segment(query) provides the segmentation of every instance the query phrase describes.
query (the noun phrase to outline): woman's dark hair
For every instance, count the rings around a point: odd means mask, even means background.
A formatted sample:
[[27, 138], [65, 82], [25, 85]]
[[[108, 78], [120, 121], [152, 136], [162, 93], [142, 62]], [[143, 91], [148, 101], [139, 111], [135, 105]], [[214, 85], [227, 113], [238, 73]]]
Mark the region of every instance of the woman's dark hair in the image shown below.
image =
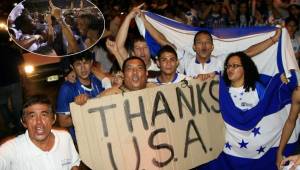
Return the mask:
[[255, 64], [252, 60], [246, 53], [242, 52], [237, 52], [229, 54], [225, 61], [224, 66], [224, 71], [223, 78], [225, 82], [226, 85], [229, 86], [231, 85], [231, 81], [228, 78], [226, 67], [228, 63], [229, 59], [235, 56], [239, 57], [244, 70], [244, 88], [246, 92], [250, 90], [250, 87], [253, 91], [255, 88], [255, 84], [259, 79], [259, 75], [258, 70]]

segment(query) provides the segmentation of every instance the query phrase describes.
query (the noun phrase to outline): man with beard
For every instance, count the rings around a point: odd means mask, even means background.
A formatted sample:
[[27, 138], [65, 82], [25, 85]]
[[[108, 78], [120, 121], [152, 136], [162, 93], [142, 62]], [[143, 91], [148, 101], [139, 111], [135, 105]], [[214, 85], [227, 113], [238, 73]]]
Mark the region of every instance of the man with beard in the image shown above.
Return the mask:
[[8, 141], [0, 146], [0, 170], [20, 170], [18, 169], [26, 170], [50, 169], [61, 170], [75, 170], [79, 169], [80, 159], [71, 137], [69, 133], [63, 130], [58, 130], [52, 129], [53, 124], [55, 123], [56, 117], [53, 112], [52, 105], [47, 97], [43, 95], [37, 95], [33, 96], [30, 96], [23, 106], [23, 112], [21, 121], [26, 130], [25, 134], [20, 135]]
[[69, 103], [84, 100], [95, 97], [99, 94], [104, 90], [102, 86], [101, 80], [97, 79], [95, 75], [91, 71], [93, 63], [92, 54], [88, 51], [84, 51], [86, 52], [79, 53], [71, 57], [70, 61], [71, 67], [76, 73], [76, 82], [72, 83], [66, 80], [61, 87], [58, 96], [57, 103], [57, 107], [58, 119], [60, 126], [70, 128], [70, 132], [73, 137], [75, 137], [75, 134], [72, 121], [72, 118], [70, 114], [70, 110]]

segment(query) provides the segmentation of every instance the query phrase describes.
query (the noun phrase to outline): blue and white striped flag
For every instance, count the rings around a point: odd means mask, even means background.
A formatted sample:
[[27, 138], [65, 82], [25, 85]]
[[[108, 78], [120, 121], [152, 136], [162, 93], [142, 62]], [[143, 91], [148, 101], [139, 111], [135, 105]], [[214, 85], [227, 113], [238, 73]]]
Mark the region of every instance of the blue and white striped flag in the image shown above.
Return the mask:
[[[280, 139], [282, 129], [289, 112], [292, 92], [297, 85], [298, 81], [297, 74], [299, 70], [287, 31], [283, 28], [282, 33], [279, 41], [263, 52], [252, 58], [258, 68], [261, 77], [261, 81], [266, 88], [264, 96], [260, 101], [257, 106], [247, 111], [242, 111], [234, 106], [233, 102], [228, 92], [228, 88], [221, 79], [220, 84], [220, 105], [221, 111], [226, 127], [226, 132], [224, 148], [219, 157], [202, 168], [213, 169], [229, 169], [227, 170], [242, 169], [265, 169], [277, 169], [275, 163], [275, 158]], [[145, 12], [146, 19], [172, 43], [180, 50], [196, 55], [192, 48], [194, 36], [196, 32], [202, 29], [209, 31], [213, 35], [214, 49], [211, 55], [218, 56], [227, 56], [230, 52], [242, 51], [253, 45], [271, 37], [275, 34], [276, 27], [267, 26], [263, 27], [235, 28], [215, 29], [210, 29], [188, 26], [150, 12]], [[150, 48], [152, 55], [156, 54], [160, 47], [145, 29], [144, 25], [140, 18], [136, 17], [136, 22], [140, 32], [145, 38]], [[299, 125], [297, 125], [292, 135], [286, 148], [286, 154], [290, 154], [293, 151], [294, 145], [298, 138]], [[290, 79], [290, 83], [286, 85], [281, 82], [280, 77], [280, 73], [285, 73]], [[289, 72], [292, 68], [296, 72]]]

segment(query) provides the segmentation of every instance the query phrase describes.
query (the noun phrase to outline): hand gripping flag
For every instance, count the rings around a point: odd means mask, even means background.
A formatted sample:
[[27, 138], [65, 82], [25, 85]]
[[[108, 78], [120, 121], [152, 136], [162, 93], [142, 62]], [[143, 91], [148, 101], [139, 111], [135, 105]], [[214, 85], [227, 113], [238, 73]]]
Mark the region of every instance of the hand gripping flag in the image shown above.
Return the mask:
[[[287, 31], [283, 29], [279, 41], [263, 52], [252, 58], [259, 70], [261, 81], [265, 88], [263, 93], [263, 97], [255, 107], [246, 111], [241, 110], [235, 106], [229, 94], [228, 88], [220, 78], [220, 107], [226, 128], [225, 142], [223, 151], [218, 158], [199, 168], [200, 169], [214, 169], [218, 170], [225, 169], [232, 170], [236, 169], [238, 170], [277, 169], [275, 164], [277, 147], [278, 147], [283, 126], [288, 116], [290, 106], [292, 90], [298, 85], [298, 74], [299, 70]], [[253, 45], [263, 41], [274, 35], [277, 28], [268, 26], [262, 27], [235, 28], [213, 29], [193, 27], [175, 21], [150, 12], [145, 12], [145, 18], [173, 44], [184, 53], [196, 54], [192, 49], [194, 36], [198, 30], [207, 30], [212, 34], [214, 45], [213, 56], [223, 56], [223, 62], [229, 53], [238, 51], [242, 51]], [[140, 33], [144, 36], [153, 56], [156, 54], [160, 47], [145, 29], [144, 25], [140, 18], [136, 17], [136, 22], [138, 26]], [[291, 154], [293, 150], [298, 137], [299, 126], [297, 124], [286, 148], [285, 155]], [[285, 73], [290, 80], [288, 84], [284, 84], [280, 79], [281, 73]], [[182, 56], [178, 54], [179, 61]]]

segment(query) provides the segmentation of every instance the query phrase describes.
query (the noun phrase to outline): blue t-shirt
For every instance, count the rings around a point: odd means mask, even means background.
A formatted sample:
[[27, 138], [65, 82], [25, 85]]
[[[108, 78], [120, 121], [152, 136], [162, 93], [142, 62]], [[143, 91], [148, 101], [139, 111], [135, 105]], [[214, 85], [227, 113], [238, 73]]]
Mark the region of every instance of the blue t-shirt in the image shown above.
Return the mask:
[[[91, 86], [90, 88], [86, 87], [77, 79], [75, 83], [67, 82], [69, 81], [64, 82], [60, 88], [58, 95], [56, 106], [56, 112], [59, 114], [66, 115], [70, 115], [70, 103], [74, 101], [76, 96], [80, 95], [81, 94], [87, 94], [90, 98], [94, 98], [95, 97], [103, 91], [104, 89], [102, 86], [101, 81], [97, 79], [94, 75], [91, 74], [90, 77], [91, 82]], [[75, 128], [71, 127], [70, 132], [74, 140], [75, 134], [74, 129]]]
[[70, 109], [69, 104], [72, 102], [74, 102], [75, 97], [81, 94], [87, 94], [90, 98], [94, 98], [95, 97], [103, 91], [104, 89], [100, 80], [97, 79], [94, 75], [90, 75], [91, 82], [91, 86], [90, 88], [86, 87], [80, 83], [81, 82], [77, 79], [75, 83], [71, 83], [67, 81], [63, 83], [61, 87], [58, 95], [56, 112], [59, 114], [70, 115]]

